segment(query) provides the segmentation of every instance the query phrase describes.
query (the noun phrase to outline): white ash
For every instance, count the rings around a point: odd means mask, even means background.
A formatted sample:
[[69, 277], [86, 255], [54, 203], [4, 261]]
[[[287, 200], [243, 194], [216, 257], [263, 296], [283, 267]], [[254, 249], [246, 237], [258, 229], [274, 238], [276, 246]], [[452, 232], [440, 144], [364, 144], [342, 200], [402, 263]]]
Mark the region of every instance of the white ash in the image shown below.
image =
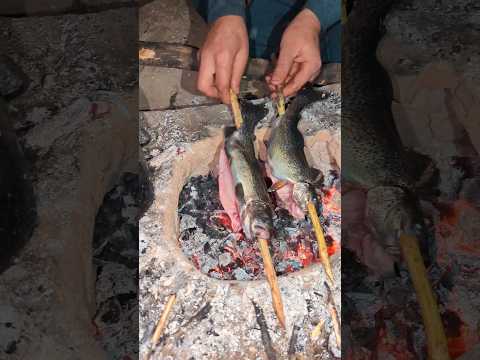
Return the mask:
[[[153, 359], [223, 359], [227, 357], [250, 359], [264, 359], [266, 346], [262, 341], [262, 333], [258, 324], [252, 301], [259, 306], [264, 315], [274, 351], [278, 359], [287, 358], [290, 345], [290, 336], [293, 325], [303, 318], [297, 341], [293, 346], [299, 351], [294, 355], [302, 355], [306, 358], [332, 359], [336, 344], [328, 341], [333, 330], [329, 324], [329, 316], [326, 306], [325, 274], [320, 264], [314, 264], [304, 271], [279, 277], [279, 281], [287, 319], [287, 333], [280, 329], [272, 307], [270, 290], [266, 281], [251, 281], [247, 283], [240, 281], [224, 282], [207, 277], [191, 265], [179, 249], [176, 238], [172, 238], [162, 222], [166, 215], [177, 208], [176, 204], [165, 203], [166, 196], [180, 185], [172, 182], [176, 164], [183, 159], [183, 154], [188, 154], [194, 141], [211, 136], [206, 129], [206, 125], [216, 128], [233, 124], [230, 114], [222, 104], [208, 107], [145, 113], [143, 127], [154, 133], [148, 145], [143, 147], [149, 172], [148, 180], [153, 190], [152, 203], [140, 220], [140, 243], [141, 251], [139, 280], [140, 284], [140, 352], [145, 355], [151, 348], [150, 339], [170, 293], [177, 292], [177, 300], [170, 315], [169, 324], [161, 341], [153, 350]], [[340, 253], [331, 258], [336, 281], [333, 291], [338, 311], [340, 315]], [[320, 320], [326, 321], [325, 332], [315, 341], [310, 340], [309, 333]], [[176, 278], [181, 274], [185, 279], [185, 283], [178, 288]], [[158, 124], [167, 124], [175, 128], [172, 132]], [[242, 278], [241, 270], [237, 270], [237, 278]], [[163, 121], [166, 114], [169, 121]], [[210, 310], [202, 314], [202, 309]]]

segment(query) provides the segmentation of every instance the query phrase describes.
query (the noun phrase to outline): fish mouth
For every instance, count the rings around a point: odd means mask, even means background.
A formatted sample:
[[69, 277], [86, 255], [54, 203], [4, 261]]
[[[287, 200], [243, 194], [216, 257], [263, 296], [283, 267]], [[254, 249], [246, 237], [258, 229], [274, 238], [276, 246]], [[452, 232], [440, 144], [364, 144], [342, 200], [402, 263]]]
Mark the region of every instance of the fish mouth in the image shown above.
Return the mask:
[[263, 239], [267, 240], [271, 239], [272, 231], [269, 225], [262, 222], [255, 222], [252, 224], [252, 228], [251, 230], [255, 239]]
[[292, 195], [293, 195], [293, 199], [298, 206], [307, 214], [308, 208], [308, 204], [313, 203], [315, 208], [319, 214], [321, 213], [320, 202], [314, 188], [311, 184], [303, 182], [298, 183], [294, 183]]
[[265, 239], [267, 240], [271, 238], [273, 229], [272, 214], [271, 209], [265, 204], [258, 202], [250, 202], [246, 207], [244, 213], [244, 231], [247, 238], [252, 239]]

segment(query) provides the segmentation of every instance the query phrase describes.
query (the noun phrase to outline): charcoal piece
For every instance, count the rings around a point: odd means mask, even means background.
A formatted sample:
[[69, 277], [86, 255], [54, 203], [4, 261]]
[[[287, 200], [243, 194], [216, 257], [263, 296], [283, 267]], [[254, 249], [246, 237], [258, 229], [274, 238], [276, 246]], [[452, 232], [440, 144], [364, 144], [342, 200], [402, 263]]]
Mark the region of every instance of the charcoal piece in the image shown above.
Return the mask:
[[[263, 263], [257, 244], [254, 240], [245, 239], [243, 235], [232, 233], [228, 216], [224, 211], [219, 200], [218, 181], [211, 175], [205, 176], [195, 176], [188, 179], [179, 196], [178, 212], [180, 229], [179, 244], [183, 252], [199, 270], [214, 278], [228, 280], [256, 280], [264, 278]], [[284, 209], [277, 207], [273, 221], [274, 233], [271, 243], [272, 258], [278, 275], [300, 270], [314, 262], [318, 262], [318, 248], [311, 224], [307, 219], [296, 220]], [[324, 223], [328, 240], [339, 237], [340, 225], [340, 214], [328, 213], [328, 220]]]
[[263, 343], [268, 360], [276, 360], [276, 354], [272, 344], [272, 341], [269, 333], [268, 328], [263, 310], [252, 300], [253, 305], [255, 310], [256, 320], [260, 328], [261, 334], [262, 343]]

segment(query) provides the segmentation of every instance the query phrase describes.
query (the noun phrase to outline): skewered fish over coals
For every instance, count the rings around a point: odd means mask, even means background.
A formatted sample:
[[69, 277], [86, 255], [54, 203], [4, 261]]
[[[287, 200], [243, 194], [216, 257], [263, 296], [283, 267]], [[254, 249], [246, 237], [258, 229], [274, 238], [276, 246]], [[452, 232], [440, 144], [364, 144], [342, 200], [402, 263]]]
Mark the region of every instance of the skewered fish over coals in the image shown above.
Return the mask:
[[292, 184], [292, 197], [301, 212], [295, 211], [293, 215], [299, 217], [304, 216], [307, 212], [307, 204], [310, 202], [314, 204], [319, 214], [321, 214], [321, 204], [316, 193], [314, 185], [320, 182], [321, 177], [321, 173], [317, 170], [309, 166], [304, 153], [304, 137], [298, 129], [298, 124], [300, 120], [300, 113], [304, 107], [318, 99], [327, 98], [327, 94], [318, 92], [311, 88], [305, 88], [293, 101], [288, 108], [285, 114], [277, 118], [274, 122], [270, 139], [268, 145], [268, 164], [272, 174], [279, 182], [274, 184], [273, 188], [277, 189], [288, 184]]
[[[241, 105], [244, 121], [239, 129], [230, 128], [226, 129], [225, 146], [225, 153], [220, 156], [220, 198], [225, 209], [231, 209], [235, 207], [239, 214], [241, 225], [247, 238], [252, 239], [258, 238], [267, 239], [271, 238], [273, 226], [272, 221], [273, 213], [267, 188], [258, 161], [255, 156], [254, 141], [254, 129], [259, 120], [267, 113], [263, 105], [255, 105], [242, 101]], [[233, 189], [233, 194], [228, 195], [228, 189]], [[231, 218], [235, 219], [235, 214], [229, 214]], [[226, 159], [229, 164], [224, 164]]]
[[[382, 19], [393, 2], [389, 1], [355, 1], [342, 34], [342, 165], [342, 182], [347, 182], [368, 190], [368, 220], [378, 239], [384, 248], [394, 259], [398, 260], [399, 248], [399, 234], [403, 232], [419, 237], [426, 256], [428, 247], [426, 231], [417, 200], [411, 190], [415, 188], [416, 175], [413, 170], [418, 159], [411, 157], [403, 148], [393, 120], [390, 108], [391, 101], [386, 90], [390, 88], [388, 76], [376, 58], [376, 48], [381, 36], [380, 29]], [[344, 217], [344, 223], [349, 229], [348, 217]], [[393, 263], [389, 264], [391, 271]]]

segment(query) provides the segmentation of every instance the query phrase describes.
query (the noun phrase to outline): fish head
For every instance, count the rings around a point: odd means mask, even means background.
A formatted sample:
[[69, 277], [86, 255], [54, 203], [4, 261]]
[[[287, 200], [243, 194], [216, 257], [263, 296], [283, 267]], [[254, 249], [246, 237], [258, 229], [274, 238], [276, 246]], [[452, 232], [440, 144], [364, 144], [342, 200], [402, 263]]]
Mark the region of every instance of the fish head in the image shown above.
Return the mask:
[[245, 235], [248, 239], [264, 239], [269, 240], [271, 237], [273, 232], [272, 211], [269, 205], [258, 201], [250, 201], [246, 206], [243, 212], [242, 217], [243, 227]]
[[429, 230], [426, 225], [422, 214], [417, 203], [408, 192], [401, 188], [386, 186], [381, 186], [369, 190], [367, 197], [367, 220], [373, 232], [385, 250], [395, 261], [400, 262], [401, 257], [400, 238], [402, 234], [410, 235], [416, 237], [419, 241], [421, 249], [426, 261], [429, 262], [431, 257], [432, 241]]
[[321, 204], [314, 187], [310, 184], [305, 182], [301, 182], [293, 184], [293, 190], [292, 195], [295, 202], [305, 213], [309, 212], [307, 207], [308, 203], [313, 203], [319, 215], [322, 213], [321, 208]]

